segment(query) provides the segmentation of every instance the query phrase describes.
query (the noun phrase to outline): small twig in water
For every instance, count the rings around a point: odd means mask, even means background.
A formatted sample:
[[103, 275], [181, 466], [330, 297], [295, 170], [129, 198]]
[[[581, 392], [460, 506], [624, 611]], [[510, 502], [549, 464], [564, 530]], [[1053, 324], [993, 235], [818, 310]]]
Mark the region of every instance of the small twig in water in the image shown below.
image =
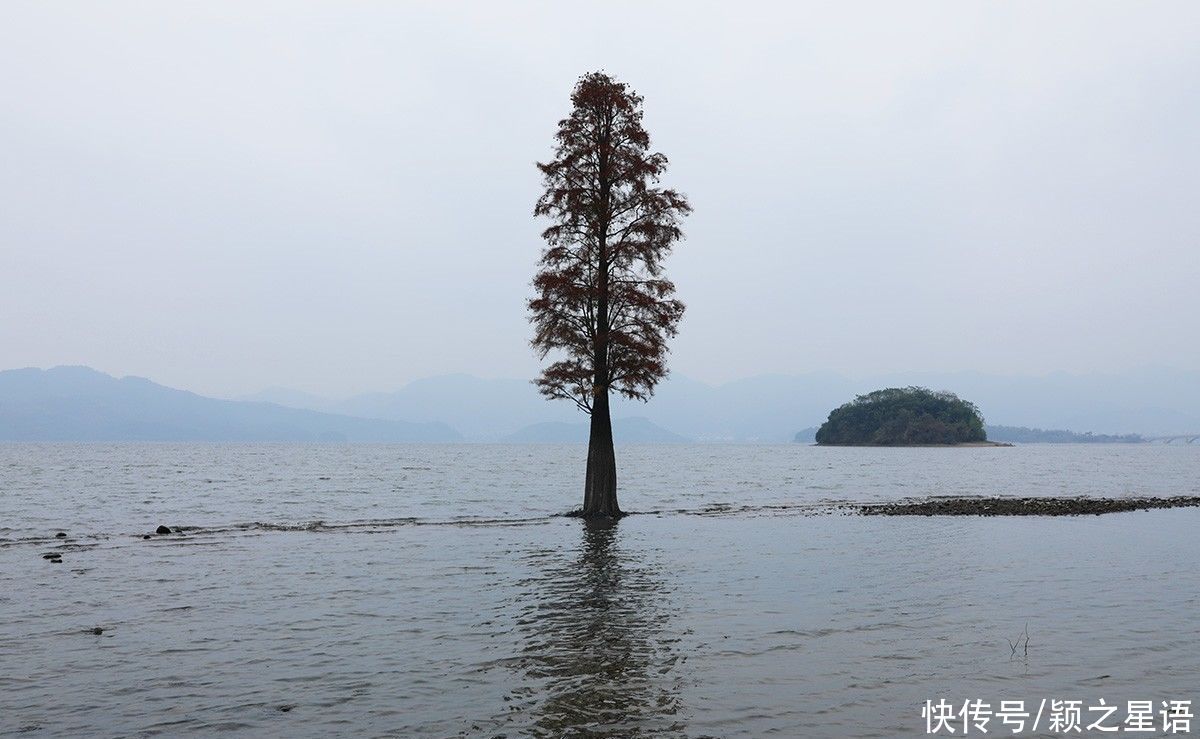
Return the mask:
[[1010, 647], [1011, 656], [1015, 656], [1018, 648], [1023, 647], [1023, 654], [1024, 658], [1028, 657], [1029, 636], [1028, 627], [1028, 622], [1026, 622], [1023, 632], [1019, 634], [1015, 642], [1010, 639], [1005, 638]]

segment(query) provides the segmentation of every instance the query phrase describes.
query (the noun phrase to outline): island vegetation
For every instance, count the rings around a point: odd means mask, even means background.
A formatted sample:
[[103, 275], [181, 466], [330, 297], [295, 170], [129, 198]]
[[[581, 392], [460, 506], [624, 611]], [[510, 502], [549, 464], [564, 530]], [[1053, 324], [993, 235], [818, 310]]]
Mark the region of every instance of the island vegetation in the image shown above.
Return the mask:
[[949, 392], [937, 392], [920, 387], [882, 389], [860, 396], [832, 411], [827, 420], [816, 432], [815, 439], [818, 445], [857, 445], [882, 446], [987, 444], [987, 438], [983, 419], [977, 407]]

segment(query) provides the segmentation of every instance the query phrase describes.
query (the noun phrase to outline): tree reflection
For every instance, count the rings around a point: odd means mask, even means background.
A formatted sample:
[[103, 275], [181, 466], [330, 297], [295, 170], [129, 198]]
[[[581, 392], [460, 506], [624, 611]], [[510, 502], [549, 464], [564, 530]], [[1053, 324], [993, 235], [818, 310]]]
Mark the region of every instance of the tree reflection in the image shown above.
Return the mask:
[[625, 560], [620, 550], [616, 521], [586, 521], [580, 549], [564, 558], [559, 551], [538, 556], [540, 573], [530, 583], [519, 624], [525, 643], [520, 666], [528, 683], [513, 693], [525, 693], [531, 715], [513, 717], [526, 724], [531, 735], [550, 737], [607, 737], [682, 733], [683, 726], [676, 716], [679, 708], [676, 639], [669, 635], [669, 615], [661, 576], [650, 564]]

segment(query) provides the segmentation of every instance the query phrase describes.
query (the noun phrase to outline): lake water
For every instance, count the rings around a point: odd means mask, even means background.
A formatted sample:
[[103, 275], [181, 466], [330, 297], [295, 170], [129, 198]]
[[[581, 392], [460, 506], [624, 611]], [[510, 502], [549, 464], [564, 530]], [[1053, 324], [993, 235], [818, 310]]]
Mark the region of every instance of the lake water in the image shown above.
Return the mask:
[[[1200, 446], [1113, 445], [954, 449], [829, 449], [804, 446], [628, 446], [617, 449], [622, 506], [642, 513], [605, 528], [554, 515], [579, 505], [584, 447], [574, 445], [0, 445], [0, 733], [60, 737], [237, 734], [252, 736], [539, 736], [888, 737], [924, 735], [925, 700], [1026, 700], [1033, 713], [1042, 699], [1200, 701], [1200, 508], [1070, 518], [866, 518], [837, 512], [836, 503], [945, 495], [1200, 495]], [[185, 535], [141, 538], [160, 524], [185, 527]], [[1028, 648], [1009, 646], [1027, 628]], [[52, 550], [62, 553], [61, 565], [41, 559]]]

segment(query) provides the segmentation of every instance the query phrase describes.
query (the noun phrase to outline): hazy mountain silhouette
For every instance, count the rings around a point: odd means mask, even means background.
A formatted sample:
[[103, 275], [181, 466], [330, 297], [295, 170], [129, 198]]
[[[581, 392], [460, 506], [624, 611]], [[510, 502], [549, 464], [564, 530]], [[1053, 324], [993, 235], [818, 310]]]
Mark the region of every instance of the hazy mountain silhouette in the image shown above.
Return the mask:
[[1060, 429], [1043, 429], [1023, 427], [993, 426], [988, 425], [986, 429], [987, 437], [990, 441], [1024, 443], [1139, 443], [1146, 440], [1138, 434], [1117, 435], [1081, 433]]
[[[416, 381], [393, 393], [372, 393], [335, 401], [279, 387], [255, 395], [255, 402], [212, 399], [133, 377], [119, 379], [84, 367], [0, 371], [0, 440], [347, 440], [351, 441], [574, 440], [586, 426], [585, 418], [569, 402], [546, 402], [527, 380], [448, 375]], [[1063, 429], [1100, 434], [1140, 433], [1145, 436], [1200, 432], [1200, 373], [1148, 370], [1121, 374], [1076, 376], [1060, 373], [1039, 377], [1006, 377], [973, 372], [947, 374], [911, 373], [852, 379], [830, 373], [760, 376], [716, 386], [677, 376], [665, 380], [649, 405], [615, 399], [612, 413], [629, 424], [617, 437], [626, 441], [792, 441], [800, 429], [819, 426], [831, 410], [859, 394], [883, 387], [917, 385], [950, 390], [979, 405], [989, 425]]]
[[[855, 379], [828, 372], [797, 375], [765, 375], [713, 386], [674, 374], [664, 382], [648, 405], [614, 399], [613, 416], [646, 418], [654, 424], [701, 441], [791, 441], [800, 429], [819, 426], [834, 408], [863, 393], [880, 388], [913, 385], [952, 391], [979, 406], [988, 424], [1074, 430], [1108, 434], [1140, 433], [1149, 436], [1200, 431], [1200, 373], [1156, 369], [1118, 374], [1073, 375], [1061, 373], [1032, 377], [1007, 377], [979, 372], [890, 374]], [[275, 390], [272, 398], [298, 406], [358, 416], [415, 421], [442, 421], [458, 429], [470, 440], [500, 440], [530, 425], [548, 422], [578, 424], [584, 418], [569, 402], [546, 402], [526, 379], [482, 379], [465, 375], [447, 375], [415, 381], [394, 392], [365, 394], [341, 401], [315, 399], [287, 401], [286, 391]]]
[[265, 402], [287, 407], [300, 408], [325, 412], [331, 412], [330, 407], [337, 404], [335, 402], [310, 393], [283, 387], [272, 387], [252, 394], [236, 398], [236, 400], [254, 402]]
[[[509, 443], [544, 442], [587, 442], [589, 437], [590, 424], [587, 420], [575, 423], [557, 422], [547, 422], [535, 424], [525, 427], [512, 434], [505, 436], [502, 440]], [[693, 440], [657, 425], [642, 417], [613, 419], [613, 434], [615, 443], [685, 443]]]
[[467, 375], [447, 375], [417, 380], [392, 393], [374, 393], [357, 396], [336, 404], [331, 409], [348, 415], [393, 419], [402, 418], [414, 421], [442, 421], [456, 428], [467, 438], [477, 440], [497, 440], [526, 426], [546, 421], [577, 422], [585, 418], [571, 403], [550, 403], [543, 399], [529, 381], [518, 379], [483, 379]]
[[811, 444], [816, 442], [815, 436], [820, 427], [811, 426], [800, 430], [793, 436], [793, 441], [799, 443], [807, 443]]
[[356, 418], [270, 404], [213, 399], [159, 385], [143, 378], [127, 377], [119, 379], [85, 367], [58, 367], [46, 370], [31, 368], [0, 372], [0, 441], [311, 441], [436, 442], [461, 440], [458, 432], [444, 424]]

